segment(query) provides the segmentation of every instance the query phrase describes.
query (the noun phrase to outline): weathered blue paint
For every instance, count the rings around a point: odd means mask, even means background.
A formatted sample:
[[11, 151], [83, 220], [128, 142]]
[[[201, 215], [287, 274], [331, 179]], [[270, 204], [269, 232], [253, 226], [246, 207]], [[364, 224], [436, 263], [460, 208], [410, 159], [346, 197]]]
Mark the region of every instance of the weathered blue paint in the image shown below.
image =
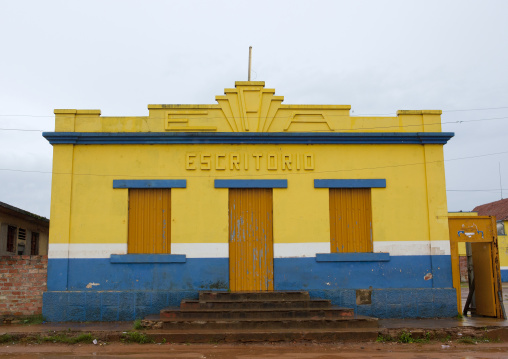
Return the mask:
[[501, 270], [501, 278], [502, 282], [508, 282], [508, 270]]
[[[59, 291], [63, 290], [76, 291], [91, 291], [154, 290], [207, 290], [218, 286], [223, 282], [225, 290], [229, 279], [228, 258], [212, 258], [208, 259], [196, 258], [187, 258], [185, 263], [143, 263], [133, 264], [111, 263], [110, 258], [102, 259], [48, 259], [48, 291]], [[66, 290], [58, 278], [63, 278], [66, 272], [68, 277]], [[91, 283], [96, 283], [90, 288], [85, 288]]]
[[[48, 292], [44, 294], [43, 315], [51, 321], [88, 320], [131, 320], [155, 313], [167, 306], [177, 306], [182, 298], [195, 298], [199, 290], [227, 290], [229, 282], [229, 258], [187, 258], [185, 263], [112, 263], [110, 258], [98, 259], [48, 259]], [[390, 261], [317, 261], [316, 257], [298, 258], [274, 258], [274, 290], [308, 290], [312, 296], [331, 299], [334, 304], [355, 308], [356, 313], [381, 317], [403, 318], [426, 317], [447, 317], [456, 315], [455, 291], [452, 287], [451, 262], [450, 256], [437, 255], [433, 256], [390, 256]], [[372, 289], [372, 305], [356, 305], [355, 289]], [[423, 279], [427, 273], [432, 273], [432, 278], [428, 280]]]
[[356, 289], [313, 290], [309, 291], [311, 298], [322, 298], [331, 300], [332, 304], [343, 307], [353, 308], [355, 312], [360, 315], [374, 316], [380, 318], [424, 318], [447, 317], [454, 317], [457, 315], [456, 298], [456, 291], [452, 288], [415, 288], [411, 289], [395, 288], [388, 288], [384, 289], [372, 289], [371, 304], [359, 305], [356, 304]]
[[186, 255], [164, 254], [127, 254], [125, 255], [110, 255], [110, 263], [123, 263], [138, 264], [142, 263], [146, 264], [153, 263], [186, 263]]
[[239, 179], [230, 180], [220, 179], [215, 179], [214, 184], [215, 188], [287, 188], [288, 184], [286, 179]]
[[82, 145], [93, 144], [446, 144], [455, 134], [450, 132], [426, 132], [404, 133], [397, 132], [385, 133], [317, 133], [313, 132], [285, 133], [198, 133], [194, 132], [186, 133], [97, 133], [75, 132], [45, 132], [41, 134], [52, 144], [78, 144]]
[[89, 292], [81, 291], [60, 292], [56, 291], [43, 293], [43, 316], [49, 321], [129, 321], [137, 319], [142, 319], [148, 315], [158, 313], [160, 310], [169, 306], [179, 306], [182, 299], [198, 299], [198, 291], [110, 291], [106, 292], [94, 291]]
[[[282, 258], [274, 260], [274, 276], [275, 290], [300, 290], [346, 288], [409, 288], [453, 288], [450, 256], [441, 255], [433, 256], [390, 256], [390, 261], [362, 262], [317, 262], [314, 257], [304, 258]], [[432, 278], [428, 280], [423, 279], [427, 273], [432, 273]]]
[[[432, 277], [433, 287], [437, 288], [448, 287], [453, 287], [450, 281], [452, 277], [451, 272], [451, 256], [441, 255], [434, 255], [430, 257], [431, 261], [433, 278]], [[435, 274], [439, 273], [443, 270], [449, 271], [449, 276], [443, 276], [439, 275], [435, 276]]]
[[[148, 315], [157, 313], [162, 309], [170, 306], [174, 307], [179, 306], [182, 299], [198, 299], [198, 291], [160, 291], [80, 291], [44, 292], [43, 297], [43, 316], [49, 321], [128, 321], [143, 318]], [[356, 305], [356, 289], [339, 289], [309, 290], [311, 298], [321, 298], [331, 300], [332, 304], [343, 307], [353, 308], [357, 314], [372, 316], [380, 318], [418, 318], [453, 317], [457, 315], [456, 302], [456, 291], [452, 288], [415, 288], [411, 289], [395, 288], [385, 288], [383, 289], [372, 289], [371, 304]]]
[[64, 291], [68, 290], [68, 269], [71, 264], [69, 260], [65, 259], [54, 259], [48, 258], [48, 264], [47, 271], [48, 275], [47, 278], [48, 290], [55, 291]]
[[319, 254], [319, 252], [316, 256], [316, 262], [351, 262], [374, 261], [390, 261], [390, 253], [325, 253]]
[[314, 187], [317, 188], [386, 188], [386, 179], [314, 179]]
[[113, 180], [113, 188], [186, 188], [186, 180]]
[[[348, 288], [413, 288], [452, 287], [452, 281], [450, 256], [390, 256], [390, 261], [362, 261], [356, 262], [316, 261], [316, 257], [296, 258], [274, 258], [274, 290], [294, 290]], [[217, 283], [229, 283], [229, 265], [228, 258], [187, 258], [185, 263], [145, 263], [133, 264], [111, 263], [110, 258], [100, 259], [48, 259], [48, 291], [127, 290], [202, 290], [217, 287]], [[425, 281], [424, 276], [432, 272], [432, 279]], [[67, 286], [60, 279], [68, 277]], [[85, 287], [90, 283], [98, 283], [90, 288]]]

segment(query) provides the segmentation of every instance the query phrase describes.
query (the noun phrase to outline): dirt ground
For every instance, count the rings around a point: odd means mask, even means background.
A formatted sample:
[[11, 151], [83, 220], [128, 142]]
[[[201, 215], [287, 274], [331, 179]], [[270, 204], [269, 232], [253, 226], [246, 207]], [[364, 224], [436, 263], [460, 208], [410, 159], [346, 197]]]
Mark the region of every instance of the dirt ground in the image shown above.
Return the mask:
[[357, 358], [508, 358], [508, 343], [493, 343], [463, 344], [452, 342], [444, 343], [437, 341], [425, 344], [373, 343], [298, 344], [287, 343], [247, 344], [220, 344], [216, 345], [208, 344], [204, 345], [194, 344], [131, 344], [115, 343], [104, 345], [83, 344], [79, 345], [54, 344], [30, 345], [0, 345], [0, 358], [30, 359], [35, 358], [136, 358], [170, 358], [229, 359], [278, 358], [287, 359], [291, 358], [300, 359]]

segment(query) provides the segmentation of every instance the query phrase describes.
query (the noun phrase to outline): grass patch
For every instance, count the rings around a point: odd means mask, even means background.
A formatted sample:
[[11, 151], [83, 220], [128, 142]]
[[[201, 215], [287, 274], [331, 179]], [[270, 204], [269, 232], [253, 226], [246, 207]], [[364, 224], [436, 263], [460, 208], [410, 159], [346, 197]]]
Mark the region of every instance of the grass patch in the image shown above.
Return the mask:
[[414, 340], [411, 333], [409, 332], [402, 331], [399, 335], [398, 340], [401, 343], [413, 343], [414, 341]]
[[381, 343], [389, 342], [393, 342], [394, 340], [391, 336], [387, 335], [388, 336], [384, 336], [380, 334], [379, 334], [376, 340], [376, 342]]
[[131, 343], [140, 343], [138, 344], [154, 343], [154, 341], [143, 333], [135, 332], [128, 332], [122, 335], [122, 342]]
[[45, 318], [44, 318], [41, 313], [40, 315], [35, 315], [26, 317], [22, 320], [22, 324], [28, 325], [32, 325], [41, 324], [44, 322], [45, 322]]
[[441, 342], [447, 342], [451, 341], [451, 337], [450, 335], [446, 335], [446, 336], [441, 338], [441, 340], [440, 338]]
[[379, 335], [376, 340], [376, 342], [384, 343], [388, 342], [409, 343], [428, 343], [432, 340], [430, 332], [425, 333], [424, 337], [420, 338], [414, 338], [412, 334], [412, 333], [404, 331], [403, 331], [399, 333], [398, 337], [394, 338], [388, 335], [387, 336]]
[[66, 334], [58, 334], [51, 336], [44, 337], [40, 337], [39, 342], [65, 343], [65, 344], [88, 343], [92, 343], [93, 339], [91, 333], [87, 333], [85, 334], [81, 334], [75, 337], [69, 336]]
[[465, 344], [477, 344], [477, 341], [473, 338], [467, 337], [463, 337], [465, 338], [461, 338], [457, 340], [457, 342]]
[[133, 326], [135, 330], [139, 330], [143, 329], [143, 325], [141, 323], [141, 319], [136, 319], [134, 322]]
[[11, 342], [16, 340], [12, 335], [8, 334], [2, 334], [4, 335], [0, 335], [0, 343], [6, 343]]
[[62, 343], [66, 344], [89, 343], [93, 343], [93, 338], [91, 333], [84, 333], [77, 336], [72, 336], [66, 333], [58, 333], [58, 334], [47, 336], [39, 336], [41, 335], [34, 336], [20, 337], [14, 336], [7, 334], [0, 335], [0, 344], [5, 343], [34, 343], [38, 344], [47, 343]]
[[462, 337], [464, 338], [457, 339], [457, 341], [458, 343], [469, 344], [488, 343], [493, 342], [499, 342], [499, 340], [493, 340], [487, 337], [479, 337], [475, 338], [471, 337]]

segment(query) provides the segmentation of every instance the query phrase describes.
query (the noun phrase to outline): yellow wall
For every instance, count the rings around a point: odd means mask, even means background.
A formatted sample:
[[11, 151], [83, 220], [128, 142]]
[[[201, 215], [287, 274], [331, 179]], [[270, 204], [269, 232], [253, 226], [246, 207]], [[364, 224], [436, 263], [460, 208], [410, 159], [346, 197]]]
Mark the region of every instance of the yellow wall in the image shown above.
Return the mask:
[[[306, 146], [296, 145], [286, 146], [264, 145], [118, 145], [112, 146], [89, 145], [76, 147], [74, 151], [74, 174], [72, 178], [72, 193], [65, 185], [54, 187], [54, 196], [67, 207], [66, 197], [72, 194], [71, 243], [123, 243], [127, 240], [128, 189], [112, 189], [113, 179], [187, 179], [187, 189], [172, 189], [173, 205], [172, 242], [227, 242], [227, 207], [228, 190], [214, 188], [214, 179], [241, 178], [271, 179], [288, 178], [288, 189], [274, 189], [274, 225], [275, 241], [288, 243], [300, 240], [322, 242], [329, 241], [328, 189], [314, 189], [314, 179], [325, 178], [387, 178], [387, 188], [372, 189], [374, 240], [429, 240], [428, 216], [426, 212], [425, 169], [423, 164], [375, 169], [393, 164], [392, 158], [397, 156], [399, 161], [405, 163], [416, 163], [422, 160], [423, 152], [421, 146], [401, 145], [372, 145], [370, 149], [380, 157], [370, 157], [363, 145], [346, 145], [338, 146], [324, 145]], [[262, 170], [256, 171], [253, 167], [254, 159], [250, 171], [185, 170], [185, 159], [190, 146], [193, 153], [208, 152], [268, 153], [299, 152], [312, 152], [315, 157], [315, 170], [286, 172]], [[63, 212], [61, 216], [53, 216], [52, 229], [54, 242], [63, 243], [67, 241], [67, 218]], [[441, 212], [446, 211], [444, 190], [431, 197]], [[433, 238], [447, 239], [446, 235], [437, 233]], [[56, 179], [66, 179], [69, 175], [56, 174]], [[350, 170], [356, 168], [372, 168], [368, 169]], [[424, 230], [414, 231], [416, 227]]]
[[[506, 267], [507, 270], [508, 268], [508, 235], [499, 235], [498, 238], [498, 245], [500, 261], [500, 266], [502, 267]], [[508, 221], [503, 221], [505, 229], [505, 234], [508, 230]]]

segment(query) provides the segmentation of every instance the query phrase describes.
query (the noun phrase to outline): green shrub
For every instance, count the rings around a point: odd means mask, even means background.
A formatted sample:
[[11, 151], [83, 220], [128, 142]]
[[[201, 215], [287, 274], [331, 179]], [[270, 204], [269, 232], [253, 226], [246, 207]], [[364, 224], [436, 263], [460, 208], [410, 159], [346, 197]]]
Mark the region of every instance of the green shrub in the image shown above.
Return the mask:
[[149, 343], [154, 343], [154, 341], [143, 333], [135, 332], [127, 332], [122, 336], [122, 340], [123, 342], [134, 343], [144, 344]]

